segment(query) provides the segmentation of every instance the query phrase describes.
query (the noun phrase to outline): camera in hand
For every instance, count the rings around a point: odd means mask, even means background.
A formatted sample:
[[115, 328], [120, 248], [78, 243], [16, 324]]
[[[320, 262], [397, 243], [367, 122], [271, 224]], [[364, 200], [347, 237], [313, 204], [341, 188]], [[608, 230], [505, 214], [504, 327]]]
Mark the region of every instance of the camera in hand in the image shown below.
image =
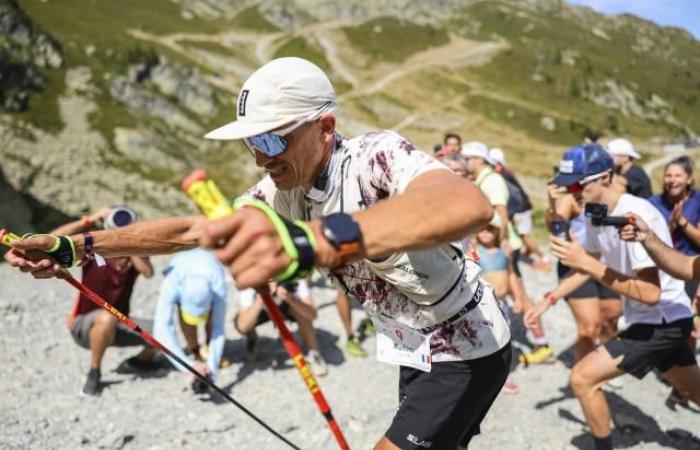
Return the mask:
[[631, 223], [629, 218], [622, 216], [607, 216], [607, 205], [598, 203], [586, 203], [584, 213], [587, 218], [590, 218], [593, 226], [612, 226], [619, 228]]

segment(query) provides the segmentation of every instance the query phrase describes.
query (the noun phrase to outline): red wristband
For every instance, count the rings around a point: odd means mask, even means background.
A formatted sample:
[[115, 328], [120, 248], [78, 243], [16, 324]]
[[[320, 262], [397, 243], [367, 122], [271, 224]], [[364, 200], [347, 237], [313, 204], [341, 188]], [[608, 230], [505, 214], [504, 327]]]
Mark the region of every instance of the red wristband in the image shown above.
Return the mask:
[[558, 299], [556, 296], [554, 296], [552, 292], [547, 292], [546, 294], [545, 292], [544, 299], [547, 301], [552, 305], [554, 305], [557, 303]]

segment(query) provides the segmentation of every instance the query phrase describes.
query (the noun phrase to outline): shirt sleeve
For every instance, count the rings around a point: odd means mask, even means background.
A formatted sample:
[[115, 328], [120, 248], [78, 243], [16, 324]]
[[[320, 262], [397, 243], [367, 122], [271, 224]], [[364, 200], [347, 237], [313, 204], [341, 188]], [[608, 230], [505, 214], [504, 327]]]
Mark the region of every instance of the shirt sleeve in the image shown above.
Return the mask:
[[378, 133], [370, 133], [362, 137], [359, 150], [356, 155], [355, 170], [360, 186], [363, 203], [367, 206], [390, 197], [404, 192], [411, 181], [426, 172], [438, 169], [448, 171], [447, 167], [429, 155], [415, 148], [411, 142], [392, 131], [385, 131]]
[[[156, 340], [160, 342], [174, 354], [188, 364], [193, 365], [194, 363], [184, 352], [177, 336], [173, 317], [178, 297], [177, 287], [174, 276], [168, 276], [162, 284], [159, 293], [155, 316], [153, 333]], [[172, 364], [181, 372], [185, 372], [188, 370], [172, 358], [168, 357]]]
[[495, 173], [486, 176], [480, 186], [481, 189], [489, 200], [492, 206], [507, 206], [509, 194], [506, 183], [503, 177]]
[[211, 337], [209, 343], [209, 352], [207, 364], [210, 371], [212, 380], [216, 379], [225, 344], [225, 330], [226, 298], [216, 295], [215, 299], [212, 306], [212, 310]]

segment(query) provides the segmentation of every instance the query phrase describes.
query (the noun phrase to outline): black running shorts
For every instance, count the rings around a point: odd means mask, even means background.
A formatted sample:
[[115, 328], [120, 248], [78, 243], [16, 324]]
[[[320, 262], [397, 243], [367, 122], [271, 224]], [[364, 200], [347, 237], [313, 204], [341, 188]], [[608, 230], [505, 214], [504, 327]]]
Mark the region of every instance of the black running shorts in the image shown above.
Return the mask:
[[659, 324], [634, 324], [604, 345], [607, 350], [613, 358], [624, 355], [622, 362], [618, 365], [619, 369], [640, 379], [644, 377], [648, 372], [655, 368], [663, 373], [675, 366], [689, 366], [697, 364], [695, 357], [689, 346], [688, 339], [693, 326], [690, 317], [669, 323]]
[[466, 447], [473, 436], [480, 433], [480, 424], [499, 393], [508, 376], [511, 360], [511, 347], [509, 343], [502, 349], [491, 355], [474, 360], [450, 362], [438, 362], [432, 364], [432, 371], [428, 373], [409, 367], [401, 367], [399, 385], [399, 407], [391, 425], [385, 436], [395, 445], [404, 450], [441, 449], [454, 449], [459, 445]]

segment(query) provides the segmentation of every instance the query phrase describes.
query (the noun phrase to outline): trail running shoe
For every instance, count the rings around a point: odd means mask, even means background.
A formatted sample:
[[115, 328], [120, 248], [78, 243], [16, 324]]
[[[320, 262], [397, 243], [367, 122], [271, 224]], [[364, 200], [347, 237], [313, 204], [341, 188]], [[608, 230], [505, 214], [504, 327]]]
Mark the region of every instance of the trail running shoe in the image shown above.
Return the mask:
[[325, 376], [328, 372], [328, 368], [325, 361], [317, 350], [310, 350], [308, 353], [308, 361], [311, 367], [312, 371], [316, 376], [321, 377]]
[[358, 329], [358, 333], [362, 338], [366, 338], [366, 337], [375, 335], [376, 331], [373, 323], [371, 319], [365, 317], [360, 323]]
[[555, 362], [552, 348], [547, 344], [544, 345], [536, 346], [532, 352], [522, 353], [519, 357], [520, 362], [527, 366], [531, 364], [551, 364]]
[[684, 395], [674, 387], [673, 387], [667, 398], [665, 402], [666, 407], [673, 411], [676, 411], [676, 407], [679, 406], [684, 408], [688, 408], [689, 404], [689, 400], [687, 396]]
[[367, 357], [368, 354], [365, 349], [363, 349], [361, 345], [358, 337], [354, 335], [350, 335], [347, 340], [345, 347], [346, 351], [350, 356], [359, 357]]
[[199, 379], [194, 379], [191, 384], [191, 388], [193, 392], [193, 393], [198, 395], [205, 394], [209, 391], [209, 386], [204, 382]]
[[87, 375], [85, 383], [82, 389], [82, 393], [86, 395], [95, 396], [100, 395], [101, 385], [101, 374], [99, 368], [91, 368]]

